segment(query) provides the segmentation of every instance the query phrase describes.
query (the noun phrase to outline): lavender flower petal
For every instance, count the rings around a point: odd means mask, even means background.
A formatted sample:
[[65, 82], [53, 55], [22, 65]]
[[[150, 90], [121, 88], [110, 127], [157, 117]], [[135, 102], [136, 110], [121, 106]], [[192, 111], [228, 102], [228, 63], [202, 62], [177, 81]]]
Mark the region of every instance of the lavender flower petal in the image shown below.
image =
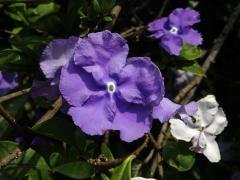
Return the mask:
[[203, 39], [202, 38], [201, 34], [197, 31], [189, 27], [186, 27], [182, 29], [180, 34], [179, 35], [182, 39], [185, 42], [192, 45], [198, 45], [202, 44]]
[[121, 68], [125, 65], [128, 52], [128, 46], [125, 39], [124, 39], [119, 35], [106, 30], [101, 32], [93, 33], [89, 34], [87, 38], [83, 39], [82, 41], [76, 49], [74, 57], [75, 64], [79, 65], [88, 72], [92, 73], [95, 79], [100, 83], [106, 82], [106, 74], [102, 73], [105, 72], [110, 74], [114, 74], [119, 72]]
[[117, 104], [117, 110], [116, 115], [114, 119], [112, 129], [115, 130], [119, 130], [120, 132], [120, 138], [126, 142], [130, 142], [140, 138], [144, 136], [144, 134], [150, 131], [152, 122], [150, 115], [151, 111], [151, 109], [143, 106], [141, 105], [135, 105], [127, 103], [123, 101], [118, 101]]
[[115, 110], [114, 106], [111, 106], [110, 100], [107, 98], [103, 96], [91, 96], [88, 100], [83, 106], [79, 107], [70, 107], [68, 113], [70, 115], [71, 115], [75, 124], [76, 125], [82, 129], [82, 131], [90, 135], [103, 135], [106, 130], [111, 129], [113, 119], [115, 114]]
[[188, 8], [182, 9], [184, 8], [176, 8], [169, 16], [169, 20], [170, 24], [171, 24], [178, 27], [182, 27], [191, 26], [199, 22], [200, 22], [200, 14], [196, 11], [192, 9]]
[[161, 40], [161, 43], [160, 43], [163, 48], [170, 54], [177, 55], [179, 55], [183, 45], [183, 42], [181, 38], [177, 36], [169, 34], [166, 35], [165, 34]]
[[46, 78], [50, 79], [54, 78], [57, 72], [60, 68], [71, 60], [76, 46], [80, 40], [80, 38], [71, 36], [69, 39], [56, 39], [49, 43], [47, 47], [44, 50], [40, 59], [40, 66], [42, 70], [46, 77]]
[[162, 99], [164, 95], [164, 87], [163, 78], [157, 66], [153, 64], [149, 58], [145, 57], [133, 57], [135, 58], [131, 58], [127, 59], [127, 63], [126, 65], [121, 72], [120, 76], [120, 80], [121, 82], [119, 87], [119, 91], [121, 95], [127, 102], [139, 104], [146, 104], [157, 105]]

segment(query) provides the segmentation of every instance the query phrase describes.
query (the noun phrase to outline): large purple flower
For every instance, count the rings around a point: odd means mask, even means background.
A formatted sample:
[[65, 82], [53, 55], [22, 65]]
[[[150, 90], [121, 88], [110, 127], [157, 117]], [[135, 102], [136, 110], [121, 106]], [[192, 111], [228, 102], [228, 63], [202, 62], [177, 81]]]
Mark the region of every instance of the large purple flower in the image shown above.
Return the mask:
[[18, 84], [16, 80], [17, 78], [17, 73], [1, 72], [0, 73], [0, 95], [3, 95], [7, 93], [7, 91], [13, 89], [18, 86]]
[[95, 33], [90, 34], [80, 42], [76, 48], [73, 61], [71, 61], [62, 68], [60, 80], [60, 91], [64, 98], [71, 106], [69, 109], [68, 114], [72, 116], [74, 123], [82, 129], [86, 133], [90, 135], [101, 135], [107, 130], [116, 130], [120, 131], [120, 136], [122, 140], [129, 142], [138, 139], [151, 129], [152, 119], [151, 114], [153, 106], [158, 105], [164, 96], [164, 87], [163, 78], [157, 66], [152, 63], [148, 57], [139, 57], [127, 58], [128, 52], [128, 46], [126, 42], [120, 35], [106, 31]]
[[66, 39], [56, 39], [50, 42], [46, 48], [44, 50], [40, 59], [40, 66], [42, 71], [47, 79], [46, 81], [42, 81], [34, 80], [31, 92], [32, 96], [41, 96], [45, 97], [50, 100], [54, 100], [55, 99], [60, 95], [58, 85], [59, 87], [59, 82], [60, 74], [62, 66], [63, 66], [69, 62], [73, 57], [74, 52], [77, 45], [80, 41], [81, 39], [78, 37], [71, 36], [70, 38]]
[[164, 17], [154, 21], [148, 24], [148, 30], [154, 33], [150, 37], [157, 39], [161, 39], [161, 41], [160, 45], [169, 53], [175, 55], [179, 55], [183, 45], [183, 43], [187, 43], [193, 45], [198, 45], [202, 43], [202, 39], [201, 34], [197, 31], [190, 27], [196, 23], [200, 22], [199, 13], [189, 8], [181, 9], [183, 8], [176, 8], [168, 17]]

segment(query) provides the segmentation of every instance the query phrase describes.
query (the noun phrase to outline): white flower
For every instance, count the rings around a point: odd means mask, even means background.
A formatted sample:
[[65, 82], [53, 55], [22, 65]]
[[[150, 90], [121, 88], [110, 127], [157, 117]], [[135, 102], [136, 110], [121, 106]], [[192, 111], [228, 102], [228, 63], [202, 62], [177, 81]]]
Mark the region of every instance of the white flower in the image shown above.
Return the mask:
[[148, 178], [138, 177], [134, 177], [130, 179], [133, 180], [155, 180], [157, 179]]
[[216, 101], [215, 96], [209, 95], [202, 99], [197, 102], [198, 106], [198, 111], [193, 116], [189, 116], [186, 114], [179, 114], [181, 119], [170, 119], [171, 132], [174, 137], [179, 140], [183, 140], [188, 142], [192, 141], [192, 147], [189, 149], [199, 153], [203, 153], [207, 157], [209, 161], [213, 162], [217, 162], [221, 160], [219, 148], [217, 142], [215, 141], [216, 135], [220, 134], [227, 125], [226, 117], [222, 108], [219, 108], [219, 104]]

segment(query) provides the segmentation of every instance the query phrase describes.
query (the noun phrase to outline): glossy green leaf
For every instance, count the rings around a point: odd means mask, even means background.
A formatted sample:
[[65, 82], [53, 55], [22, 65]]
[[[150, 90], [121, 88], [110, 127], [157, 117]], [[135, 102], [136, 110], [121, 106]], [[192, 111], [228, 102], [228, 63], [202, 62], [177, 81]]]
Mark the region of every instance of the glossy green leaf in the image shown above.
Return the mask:
[[93, 175], [94, 171], [92, 166], [88, 163], [83, 161], [80, 161], [76, 162], [72, 162], [61, 165], [54, 168], [53, 169], [54, 172], [57, 172], [66, 176], [77, 179], [84, 179], [89, 178]]
[[108, 146], [104, 143], [102, 143], [101, 146], [101, 154], [105, 155], [105, 158], [106, 156], [109, 160], [113, 160], [114, 158], [111, 152], [111, 151]]
[[195, 162], [195, 157], [193, 152], [189, 150], [189, 147], [187, 143], [183, 142], [170, 142], [166, 144], [163, 149], [163, 157], [166, 162], [171, 166], [175, 168], [179, 171], [187, 171], [191, 169]]
[[112, 17], [108, 16], [106, 16], [102, 19], [107, 22], [111, 22], [112, 21]]
[[51, 154], [49, 158], [49, 163], [51, 167], [53, 167], [59, 165], [63, 160], [62, 154], [58, 153], [59, 152], [55, 152]]
[[111, 9], [113, 8], [116, 2], [116, 0], [99, 0], [99, 2], [101, 9], [102, 13], [110, 13]]
[[54, 13], [58, 12], [60, 8], [60, 6], [55, 3], [51, 2], [52, 3], [41, 4], [39, 5], [35, 8], [31, 9], [32, 13], [33, 11], [33, 16], [29, 17], [32, 22], [35, 22], [45, 16], [47, 16]]
[[96, 13], [100, 13], [101, 12], [101, 8], [99, 4], [98, 0], [92, 0], [92, 5], [93, 9]]
[[63, 118], [59, 118], [55, 117], [53, 118], [40, 124], [34, 126], [31, 130], [40, 135], [43, 135], [51, 138], [56, 140], [63, 141], [70, 145], [72, 145], [78, 148], [79, 153], [83, 153], [86, 158], [91, 157], [96, 145], [93, 140], [87, 138], [85, 134], [82, 133], [78, 127], [74, 125], [74, 124], [71, 120]]
[[70, 120], [62, 118], [53, 118], [40, 124], [34, 126], [32, 129], [35, 133], [49, 137], [60, 141], [64, 141], [70, 144], [74, 144], [75, 140], [74, 138], [76, 130], [76, 127]]
[[17, 147], [17, 144], [15, 142], [7, 141], [0, 141], [0, 160], [1, 160], [6, 156]]
[[130, 155], [129, 157], [125, 159], [123, 163], [119, 166], [115, 168], [114, 169], [112, 173], [112, 175], [111, 180], [130, 180], [131, 176], [131, 167], [132, 161], [135, 157], [135, 155]]
[[194, 63], [193, 63], [189, 65], [184, 66], [181, 68], [185, 71], [190, 72], [196, 75], [203, 76], [205, 75], [205, 73], [201, 66], [196, 62]]
[[185, 44], [184, 44], [181, 51], [180, 56], [182, 58], [185, 60], [195, 60], [201, 57], [202, 53], [201, 49], [198, 47], [193, 45]]
[[104, 174], [101, 174], [101, 176], [102, 180], [110, 180], [110, 178]]

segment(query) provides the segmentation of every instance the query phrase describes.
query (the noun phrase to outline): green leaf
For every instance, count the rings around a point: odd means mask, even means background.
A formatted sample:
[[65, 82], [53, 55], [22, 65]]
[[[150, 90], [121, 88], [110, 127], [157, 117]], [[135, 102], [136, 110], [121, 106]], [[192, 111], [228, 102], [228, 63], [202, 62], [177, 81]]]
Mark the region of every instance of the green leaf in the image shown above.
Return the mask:
[[63, 160], [63, 158], [61, 154], [57, 152], [55, 152], [51, 154], [49, 158], [49, 163], [51, 167], [53, 167], [60, 164]]
[[195, 157], [193, 152], [189, 150], [189, 147], [187, 143], [183, 142], [177, 142], [179, 143], [174, 142], [170, 142], [166, 144], [163, 149], [163, 157], [166, 162], [171, 166], [175, 168], [179, 171], [187, 171], [191, 169], [195, 162]]
[[[32, 149], [29, 149], [23, 153], [19, 158], [14, 160], [2, 170], [4, 175], [5, 174], [14, 178], [29, 177], [33, 177], [36, 179], [52, 180], [51, 175], [50, 177], [49, 170], [50, 170], [48, 165], [42, 156], [41, 156]], [[1, 159], [10, 153], [11, 153], [11, 151], [17, 147], [17, 144], [13, 142], [7, 141], [0, 141], [0, 159]]]
[[14, 48], [19, 50], [32, 57], [34, 57], [38, 58], [41, 53], [43, 49], [48, 43], [52, 38], [51, 37], [37, 36], [33, 36], [29, 35], [29, 36], [22, 37], [20, 36], [16, 36], [10, 40], [11, 43]]
[[31, 129], [30, 130], [37, 134], [46, 136], [56, 140], [63, 141], [70, 145], [72, 145], [78, 148], [78, 151], [83, 154], [85, 158], [91, 157], [94, 151], [96, 144], [93, 140], [87, 138], [85, 134], [83, 134], [81, 130], [76, 126], [74, 124], [71, 120], [63, 118], [59, 118], [55, 117], [51, 119], [40, 124], [36, 125]]
[[106, 158], [107, 157], [109, 160], [113, 160], [114, 158], [111, 152], [111, 151], [108, 146], [104, 143], [102, 143], [101, 146], [101, 154], [104, 154]]
[[101, 12], [101, 8], [99, 4], [98, 0], [92, 0], [92, 5], [93, 9], [95, 12], [96, 13], [100, 13]]
[[101, 8], [102, 13], [109, 13], [115, 4], [116, 2], [116, 0], [99, 0], [99, 4]]
[[76, 129], [76, 127], [70, 120], [61, 118], [55, 118], [57, 117], [53, 118], [40, 124], [34, 126], [32, 129], [35, 133], [49, 137], [60, 141], [64, 141], [70, 144], [74, 144], [75, 142], [75, 138], [74, 140]]
[[130, 180], [131, 178], [131, 167], [132, 161], [135, 157], [135, 155], [130, 155], [129, 157], [125, 159], [123, 163], [119, 166], [115, 168], [114, 169], [112, 173], [112, 175], [111, 180]]
[[184, 44], [180, 54], [180, 58], [181, 57], [185, 60], [195, 60], [201, 57], [202, 53], [201, 49], [196, 46], [187, 44]]
[[101, 176], [102, 180], [110, 180], [110, 178], [104, 174], [102, 172]]
[[36, 7], [37, 8], [30, 9], [34, 15], [35, 16], [30, 16], [29, 18], [31, 22], [35, 22], [44, 17], [57, 12], [59, 11], [60, 7], [59, 5], [52, 2], [51, 3], [41, 4]]
[[37, 62], [32, 60], [26, 59], [26, 57], [22, 54], [14, 50], [10, 49], [7, 49], [0, 51], [0, 70], [3, 71], [19, 72], [26, 71], [35, 71], [37, 68], [38, 67]]
[[94, 171], [92, 166], [88, 163], [83, 161], [80, 161], [76, 162], [72, 162], [61, 165], [54, 168], [53, 169], [54, 172], [57, 172], [66, 176], [77, 179], [83, 179], [90, 178], [93, 174]]
[[17, 147], [17, 144], [15, 142], [7, 141], [0, 141], [0, 160], [1, 160], [5, 157]]
[[205, 73], [201, 66], [196, 62], [194, 63], [193, 63], [189, 65], [184, 66], [181, 68], [185, 71], [190, 72], [196, 75], [203, 76], [205, 76]]
[[106, 16], [102, 19], [106, 22], [111, 22], [112, 21], [112, 17], [108, 16]]

